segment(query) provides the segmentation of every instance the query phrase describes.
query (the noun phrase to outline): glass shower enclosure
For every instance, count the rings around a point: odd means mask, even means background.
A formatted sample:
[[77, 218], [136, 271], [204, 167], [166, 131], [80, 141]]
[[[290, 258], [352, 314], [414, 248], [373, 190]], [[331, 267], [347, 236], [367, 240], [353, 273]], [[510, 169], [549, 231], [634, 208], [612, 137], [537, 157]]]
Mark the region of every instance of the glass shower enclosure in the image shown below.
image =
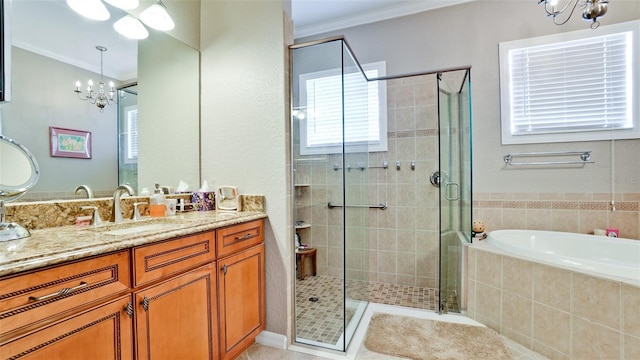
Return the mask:
[[366, 307], [367, 295], [362, 285], [368, 274], [368, 258], [369, 174], [368, 127], [370, 115], [362, 110], [368, 107], [371, 96], [360, 96], [371, 91], [365, 77], [343, 42], [332, 41], [292, 50], [292, 145], [296, 266], [296, 341], [311, 345], [317, 345], [344, 352]]
[[290, 50], [291, 72], [291, 130], [292, 198], [296, 263], [294, 335], [295, 342], [345, 352], [370, 302], [398, 305], [443, 312], [461, 312], [464, 308], [463, 270], [463, 244], [471, 239], [471, 133], [469, 68], [464, 68], [397, 76], [386, 76], [383, 62], [360, 64], [343, 37], [293, 45]]

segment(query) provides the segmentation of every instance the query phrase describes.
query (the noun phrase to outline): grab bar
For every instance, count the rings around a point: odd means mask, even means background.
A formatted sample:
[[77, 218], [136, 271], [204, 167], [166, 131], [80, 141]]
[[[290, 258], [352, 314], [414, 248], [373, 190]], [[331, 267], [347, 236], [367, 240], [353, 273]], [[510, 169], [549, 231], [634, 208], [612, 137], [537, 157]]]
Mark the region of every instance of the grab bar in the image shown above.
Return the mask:
[[[375, 169], [379, 168], [384, 169], [388, 169], [388, 163], [387, 161], [383, 161], [381, 166], [373, 166], [365, 164], [364, 162], [360, 162], [354, 165], [350, 164], [346, 164], [346, 169], [349, 171], [353, 169], [358, 169], [362, 171], [366, 169]], [[334, 163], [333, 166], [333, 170], [337, 171], [343, 169], [338, 163]]]
[[[347, 208], [348, 207], [365, 208], [376, 209], [384, 210], [388, 209], [386, 203], [380, 203], [382, 204], [374, 205], [346, 205]], [[344, 205], [338, 204], [332, 204], [332, 202], [328, 202], [328, 208], [343, 207], [345, 207]]]
[[[591, 159], [591, 153], [590, 149], [585, 151], [568, 151], [546, 152], [535, 152], [513, 153], [505, 155], [503, 159], [506, 165], [514, 166], [533, 165], [558, 165], [595, 163], [595, 161]], [[571, 155], [579, 155], [581, 160], [553, 161], [545, 161], [523, 162], [513, 162], [513, 158], [518, 157], [532, 157], [555, 156], [568, 156]]]

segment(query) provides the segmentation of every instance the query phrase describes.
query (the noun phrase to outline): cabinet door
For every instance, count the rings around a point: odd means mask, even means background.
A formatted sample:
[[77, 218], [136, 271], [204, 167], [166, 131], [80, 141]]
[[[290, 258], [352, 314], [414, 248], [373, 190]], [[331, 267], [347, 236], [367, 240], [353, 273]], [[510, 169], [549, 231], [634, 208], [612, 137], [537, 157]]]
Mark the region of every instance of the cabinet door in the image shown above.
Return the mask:
[[218, 268], [219, 289], [220, 339], [221, 359], [233, 359], [251, 345], [254, 341], [256, 336], [265, 328], [265, 288], [264, 245], [261, 244], [250, 249], [219, 261]]
[[169, 360], [184, 359], [217, 359], [217, 333], [215, 325], [217, 321], [215, 292], [216, 286], [215, 263], [212, 263], [135, 293], [134, 300], [136, 304], [135, 318], [136, 326], [136, 351], [138, 360], [151, 359], [156, 360], [165, 359]]
[[127, 314], [126, 310], [131, 300], [131, 296], [126, 296], [103, 305], [75, 315], [70, 316], [60, 321], [36, 330], [18, 338], [7, 341], [0, 344], [0, 358], [34, 360], [38, 359], [47, 360], [59, 359], [72, 360], [126, 360], [133, 359], [133, 349], [132, 318]]

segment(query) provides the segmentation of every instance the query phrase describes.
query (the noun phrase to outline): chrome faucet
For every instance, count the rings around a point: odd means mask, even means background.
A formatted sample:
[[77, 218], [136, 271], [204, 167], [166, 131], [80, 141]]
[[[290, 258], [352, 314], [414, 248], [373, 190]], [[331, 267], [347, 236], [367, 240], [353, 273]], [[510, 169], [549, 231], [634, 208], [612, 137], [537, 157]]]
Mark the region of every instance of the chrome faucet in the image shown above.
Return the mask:
[[92, 217], [90, 223], [90, 225], [100, 225], [102, 222], [101, 217], [100, 219], [99, 211], [97, 206], [81, 206], [80, 209], [83, 210], [92, 210]]
[[87, 198], [92, 199], [94, 196], [93, 190], [87, 185], [80, 185], [75, 188], [74, 193], [78, 195], [79, 191], [84, 190], [85, 193], [86, 191]]
[[109, 221], [117, 223], [123, 221], [123, 217], [121, 209], [120, 199], [123, 192], [127, 193], [131, 196], [135, 194], [134, 189], [130, 185], [126, 184], [120, 184], [115, 190], [113, 196], [113, 203], [111, 216]]

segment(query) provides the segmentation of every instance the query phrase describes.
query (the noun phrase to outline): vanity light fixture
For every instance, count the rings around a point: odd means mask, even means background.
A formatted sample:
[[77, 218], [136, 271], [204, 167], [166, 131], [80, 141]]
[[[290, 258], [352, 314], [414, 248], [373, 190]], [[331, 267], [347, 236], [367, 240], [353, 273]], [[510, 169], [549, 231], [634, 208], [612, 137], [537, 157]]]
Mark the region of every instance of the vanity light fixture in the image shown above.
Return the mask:
[[[558, 6], [558, 2], [563, 0], [538, 0], [538, 4], [543, 4], [548, 17], [552, 17], [554, 24], [559, 25], [564, 25], [572, 16], [578, 5], [582, 11], [582, 18], [587, 21], [592, 21], [590, 28], [594, 29], [598, 28], [600, 24], [597, 18], [604, 16], [608, 9], [608, 0], [564, 0], [567, 2], [562, 6]], [[569, 10], [563, 21], [558, 18], [563, 17], [567, 10]]]
[[166, 31], [171, 30], [175, 27], [175, 23], [169, 15], [165, 6], [161, 0], [157, 0], [157, 2], [146, 9], [140, 13], [140, 18], [144, 24], [156, 30], [162, 31]]
[[79, 99], [84, 101], [88, 100], [99, 108], [100, 112], [103, 112], [106, 105], [111, 105], [111, 102], [116, 102], [115, 96], [116, 90], [113, 82], [109, 81], [109, 92], [106, 91], [103, 76], [103, 54], [108, 48], [101, 46], [96, 46], [96, 48], [100, 53], [100, 57], [101, 61], [100, 66], [100, 73], [101, 77], [99, 82], [97, 92], [93, 88], [93, 80], [88, 81], [87, 93], [81, 97], [81, 91], [80, 89], [81, 85], [80, 81], [76, 81], [74, 93], [75, 91]]
[[104, 0], [104, 1], [113, 6], [124, 10], [131, 10], [136, 9], [139, 5], [139, 0]]
[[142, 23], [136, 18], [130, 15], [126, 15], [113, 24], [113, 28], [119, 33], [124, 36], [128, 38], [137, 40], [146, 39], [149, 35], [149, 33]]
[[110, 14], [105, 5], [99, 0], [66, 0], [67, 5], [76, 12], [81, 15], [90, 19], [95, 20], [102, 21], [110, 19]]

